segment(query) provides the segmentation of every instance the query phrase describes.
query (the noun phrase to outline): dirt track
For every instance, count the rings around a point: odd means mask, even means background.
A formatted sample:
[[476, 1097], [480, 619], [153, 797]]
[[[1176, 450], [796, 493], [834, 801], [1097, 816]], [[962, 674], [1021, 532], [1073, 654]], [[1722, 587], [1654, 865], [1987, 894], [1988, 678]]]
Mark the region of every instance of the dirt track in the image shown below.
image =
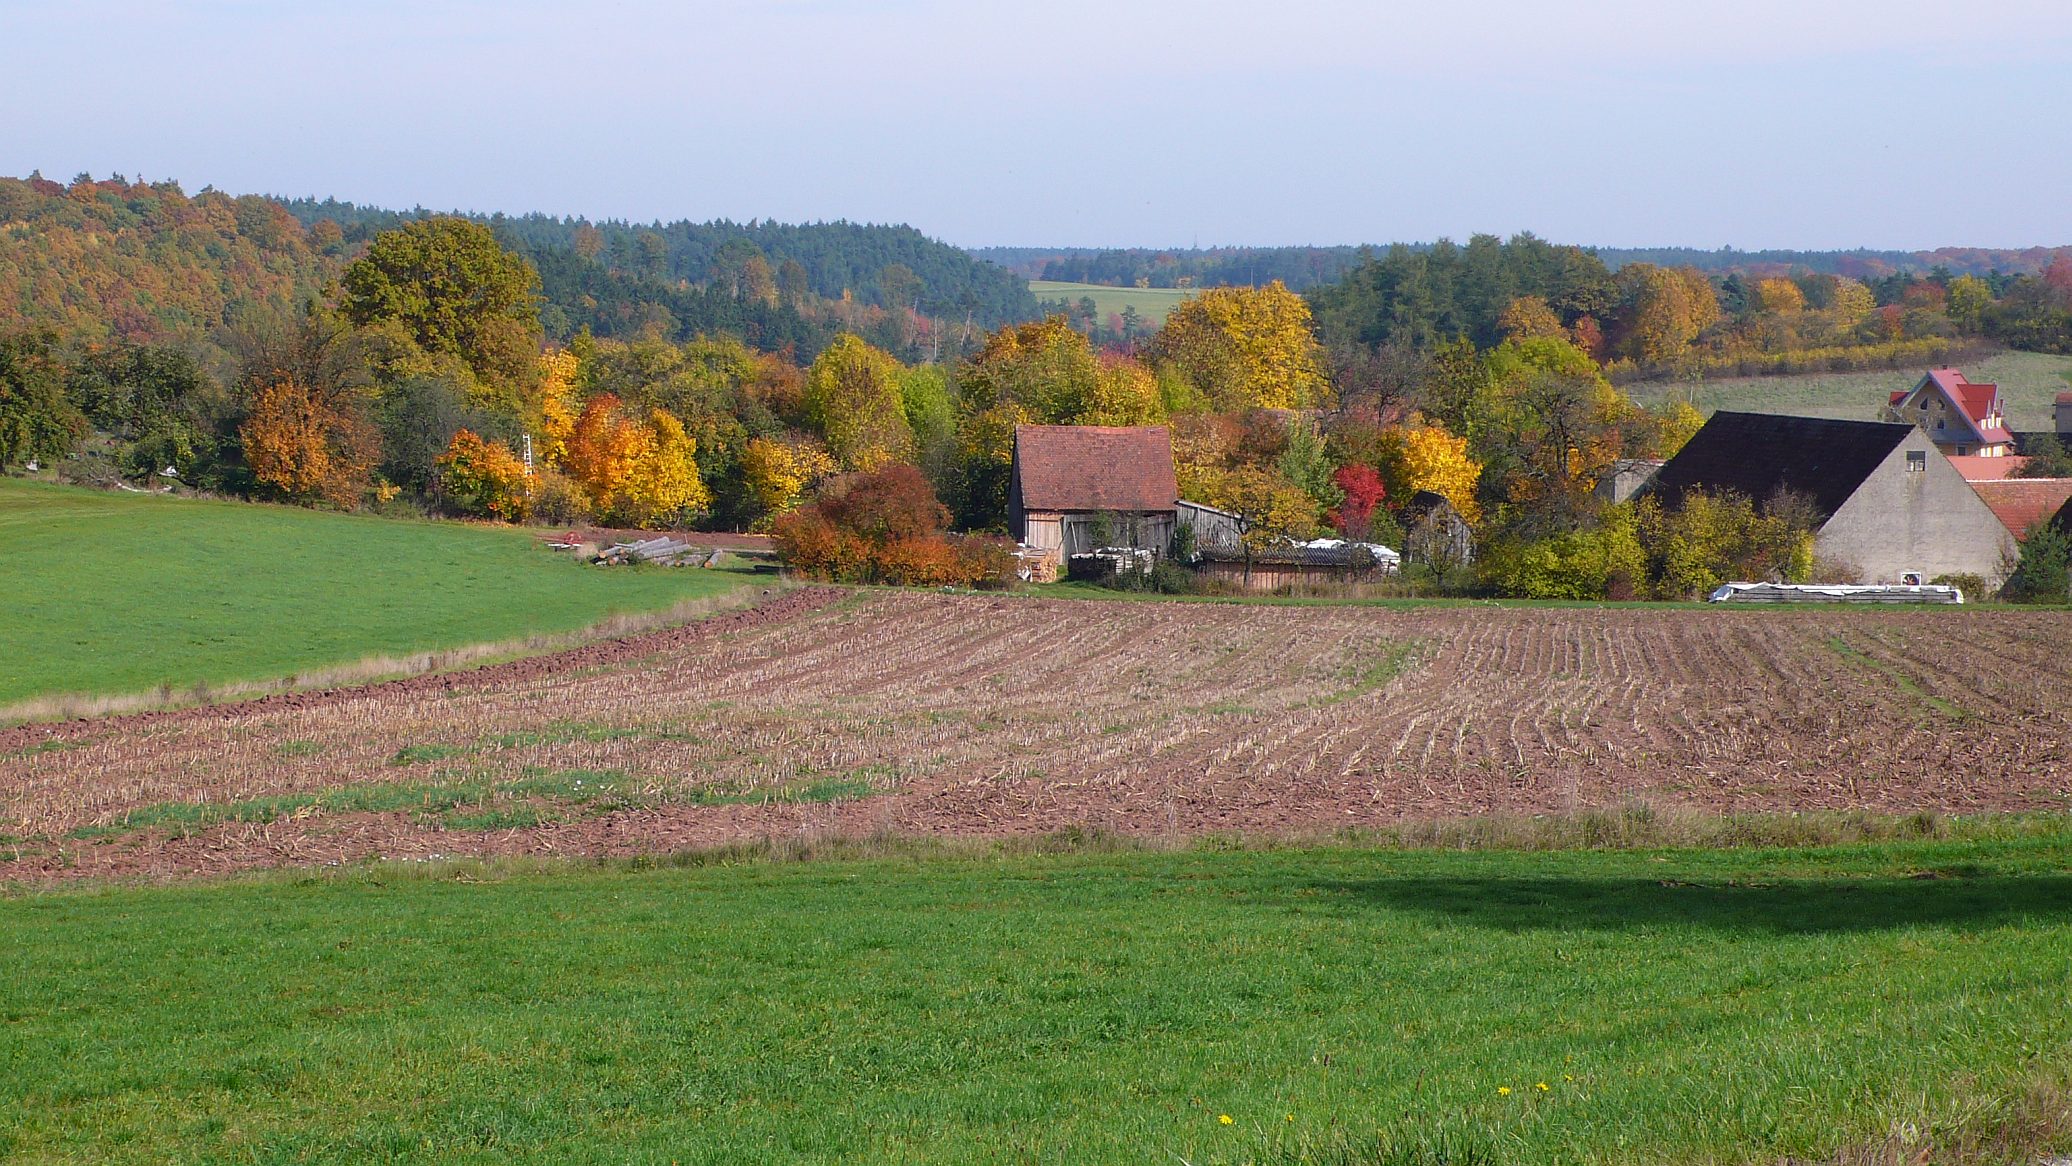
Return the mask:
[[628, 854], [811, 832], [1024, 833], [1084, 825], [1140, 833], [1325, 829], [1467, 813], [1566, 811], [1641, 799], [1708, 809], [2006, 810], [2072, 806], [2072, 615], [2021, 611], [1743, 611], [1304, 607], [1089, 602], [810, 589], [681, 628], [460, 674], [0, 733], [0, 880], [107, 874], [173, 875], [261, 866], [463, 854]]

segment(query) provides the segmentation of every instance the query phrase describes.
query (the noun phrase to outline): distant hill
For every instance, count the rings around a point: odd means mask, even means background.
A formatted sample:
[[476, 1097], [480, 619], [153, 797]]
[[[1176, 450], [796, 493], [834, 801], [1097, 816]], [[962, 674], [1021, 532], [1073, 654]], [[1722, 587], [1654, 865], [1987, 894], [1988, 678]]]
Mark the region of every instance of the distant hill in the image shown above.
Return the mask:
[[[1363, 251], [1384, 252], [1394, 245], [1425, 252], [1430, 242], [1360, 246], [1222, 247], [1187, 249], [1116, 249], [1005, 247], [977, 248], [971, 253], [1028, 279], [1160, 288], [1263, 284], [1277, 278], [1298, 292], [1335, 282], [1359, 262]], [[1853, 249], [1829, 251], [1587, 247], [1612, 270], [1631, 263], [1694, 267], [1710, 274], [1779, 274], [1806, 271], [1870, 280], [1902, 272], [1929, 272], [1941, 266], [1953, 275], [2036, 274], [2060, 255], [2072, 260], [2072, 246], [2014, 249], [1948, 247], [1925, 251]]]
[[[455, 213], [492, 226], [507, 245], [531, 258], [564, 251], [598, 262], [609, 271], [668, 284], [706, 284], [752, 254], [761, 257], [779, 283], [787, 261], [797, 264], [804, 277], [803, 290], [831, 300], [849, 297], [882, 307], [912, 307], [929, 316], [964, 318], [988, 325], [1028, 319], [1037, 309], [1024, 280], [961, 249], [929, 238], [911, 226], [854, 224], [844, 221], [792, 225], [768, 221], [640, 224], [547, 216]], [[350, 242], [434, 212], [421, 208], [400, 212], [326, 199], [284, 199], [282, 205], [306, 226], [328, 219], [340, 225]]]

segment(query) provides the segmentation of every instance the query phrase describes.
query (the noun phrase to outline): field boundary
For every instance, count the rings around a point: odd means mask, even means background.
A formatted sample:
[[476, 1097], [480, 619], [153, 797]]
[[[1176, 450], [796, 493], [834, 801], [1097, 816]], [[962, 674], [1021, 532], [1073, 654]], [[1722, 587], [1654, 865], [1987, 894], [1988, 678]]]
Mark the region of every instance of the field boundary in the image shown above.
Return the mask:
[[[658, 651], [682, 639], [671, 635], [727, 616], [770, 609], [803, 592], [794, 583], [775, 581], [762, 589], [746, 585], [722, 596], [685, 601], [659, 612], [616, 615], [574, 632], [547, 633], [399, 656], [377, 654], [352, 663], [300, 672], [282, 679], [211, 685], [203, 681], [185, 689], [163, 686], [151, 692], [109, 696], [58, 694], [0, 706], [0, 755], [47, 746], [63, 738], [56, 726], [83, 723], [99, 729], [123, 720], [146, 721], [207, 708], [224, 715], [262, 709], [277, 703], [299, 708], [327, 702], [348, 693], [462, 674], [480, 674], [489, 681], [498, 667], [574, 657], [566, 666], [575, 667]], [[653, 646], [614, 655], [598, 655], [598, 647], [638, 645], [653, 640]], [[832, 588], [804, 588], [804, 593], [840, 595]]]

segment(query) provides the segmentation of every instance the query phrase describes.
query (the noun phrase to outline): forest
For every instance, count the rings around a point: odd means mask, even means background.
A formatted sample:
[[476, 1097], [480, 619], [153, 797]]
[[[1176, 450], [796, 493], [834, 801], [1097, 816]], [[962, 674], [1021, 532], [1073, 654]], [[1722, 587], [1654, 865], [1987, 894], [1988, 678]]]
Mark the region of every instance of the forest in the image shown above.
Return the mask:
[[[1184, 497], [1238, 513], [1255, 547], [1333, 533], [1406, 548], [1406, 588], [1555, 598], [1691, 597], [1730, 577], [1840, 578], [1810, 553], [1818, 517], [1796, 499], [1710, 499], [1675, 512], [1600, 500], [1596, 484], [1620, 459], [1669, 457], [1703, 420], [1686, 400], [1639, 407], [1619, 386], [1632, 378], [1936, 364], [1970, 344], [2072, 349], [2072, 260], [2024, 275], [1897, 274], [1868, 282], [1810, 270], [1760, 277], [1634, 262], [1613, 269], [1596, 253], [1523, 235], [1367, 253], [1338, 280], [1299, 295], [1281, 281], [1201, 289], [1152, 328], [1068, 313], [1038, 319], [984, 290], [999, 268], [961, 269], [910, 229], [757, 225], [656, 230], [549, 219], [400, 214], [83, 178], [71, 185], [0, 179], [0, 467], [39, 466], [76, 481], [167, 486], [316, 506], [515, 522], [770, 531], [796, 567], [831, 579], [984, 583], [1004, 573], [1007, 474], [1016, 424], [1169, 425]], [[1472, 563], [1429, 538], [1418, 496], [1442, 498], [1475, 531]], [[955, 301], [962, 319], [929, 314]]]

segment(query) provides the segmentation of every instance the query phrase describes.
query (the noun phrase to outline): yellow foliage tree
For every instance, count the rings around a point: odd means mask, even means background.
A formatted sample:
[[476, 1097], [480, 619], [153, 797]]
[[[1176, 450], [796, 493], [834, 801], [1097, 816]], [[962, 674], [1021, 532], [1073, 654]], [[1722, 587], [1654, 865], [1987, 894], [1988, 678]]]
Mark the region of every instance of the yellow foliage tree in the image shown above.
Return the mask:
[[504, 443], [485, 440], [464, 427], [456, 432], [447, 450], [435, 463], [440, 491], [450, 505], [464, 514], [513, 522], [522, 521], [530, 512], [529, 478], [521, 459]]
[[700, 475], [695, 456], [698, 444], [674, 415], [662, 409], [650, 409], [638, 433], [637, 449], [616, 508], [622, 516], [640, 525], [680, 525], [694, 515], [710, 508], [712, 498]]
[[579, 396], [576, 381], [580, 364], [575, 354], [565, 349], [549, 349], [541, 355], [539, 364], [541, 449], [539, 455], [551, 463], [559, 464], [565, 456], [567, 443], [574, 430], [579, 411]]
[[786, 441], [760, 437], [749, 440], [743, 449], [740, 460], [744, 484], [764, 514], [757, 526], [764, 526], [796, 508], [808, 489], [838, 469], [834, 459], [816, 444], [808, 441]]
[[826, 348], [807, 371], [803, 405], [809, 422], [825, 440], [831, 452], [845, 470], [870, 472], [913, 458], [915, 441], [906, 416], [898, 360], [854, 335], [845, 333]]
[[1438, 427], [1428, 426], [1393, 427], [1382, 434], [1382, 464], [1379, 468], [1391, 499], [1406, 501], [1418, 491], [1429, 491], [1444, 496], [1467, 521], [1474, 522], [1481, 518], [1475, 490], [1483, 467], [1470, 453], [1467, 440]]
[[1689, 268], [1665, 268], [1649, 264], [1633, 264], [1621, 269], [1619, 279], [1632, 303], [1625, 344], [1630, 354], [1643, 365], [1670, 365], [1687, 354], [1693, 341], [1720, 318], [1718, 300], [1709, 282], [1701, 273]]
[[1803, 311], [1806, 307], [1806, 300], [1803, 292], [1794, 281], [1779, 276], [1759, 280], [1750, 295], [1750, 306], [1759, 313], [1772, 315]]
[[1253, 408], [1307, 408], [1328, 404], [1329, 388], [1307, 303], [1277, 280], [1263, 288], [1212, 288], [1172, 309], [1153, 346], [1158, 361], [1178, 369], [1217, 412], [1230, 412]]
[[1166, 411], [1157, 377], [1139, 362], [1124, 356], [1110, 355], [1101, 359], [1091, 398], [1083, 412], [1071, 421], [1076, 424], [1116, 426], [1135, 426], [1156, 424], [1166, 419]]
[[1537, 296], [1524, 296], [1513, 299], [1499, 316], [1499, 328], [1504, 337], [1515, 340], [1536, 337], [1566, 337], [1567, 333], [1561, 324], [1559, 316], [1553, 311], [1544, 298]]

